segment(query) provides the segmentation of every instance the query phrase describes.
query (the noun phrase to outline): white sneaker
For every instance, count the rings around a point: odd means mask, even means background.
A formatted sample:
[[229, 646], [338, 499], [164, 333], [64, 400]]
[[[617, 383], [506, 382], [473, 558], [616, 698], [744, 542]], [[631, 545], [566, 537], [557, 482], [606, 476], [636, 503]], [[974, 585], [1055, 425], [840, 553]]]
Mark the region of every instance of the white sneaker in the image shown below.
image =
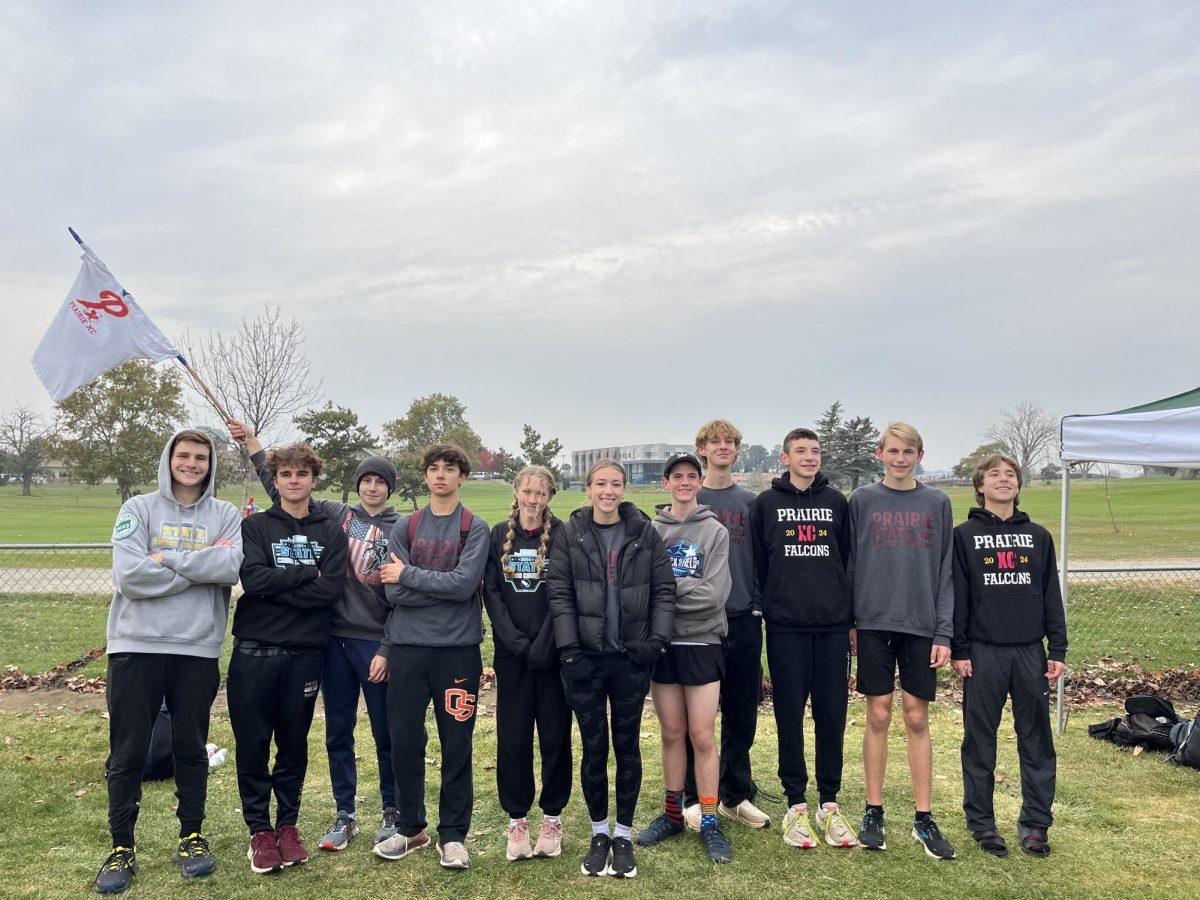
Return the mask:
[[816, 826], [818, 830], [824, 832], [826, 843], [833, 847], [850, 848], [858, 845], [857, 836], [850, 826], [836, 803], [829, 802], [823, 804], [816, 814]]
[[792, 806], [785, 815], [783, 823], [783, 839], [785, 844], [804, 849], [813, 849], [817, 846], [808, 817], [806, 805]]
[[757, 808], [748, 798], [731, 808], [722, 803], [718, 805], [718, 812], [722, 815], [748, 827], [761, 829], [771, 826], [771, 820], [769, 816]]
[[687, 828], [694, 831], [699, 832], [701, 827], [702, 809], [699, 803], [684, 806], [683, 813], [683, 817]]
[[445, 843], [438, 842], [437, 847], [440, 854], [440, 865], [446, 868], [467, 869], [470, 864], [469, 855], [463, 843], [454, 841]]

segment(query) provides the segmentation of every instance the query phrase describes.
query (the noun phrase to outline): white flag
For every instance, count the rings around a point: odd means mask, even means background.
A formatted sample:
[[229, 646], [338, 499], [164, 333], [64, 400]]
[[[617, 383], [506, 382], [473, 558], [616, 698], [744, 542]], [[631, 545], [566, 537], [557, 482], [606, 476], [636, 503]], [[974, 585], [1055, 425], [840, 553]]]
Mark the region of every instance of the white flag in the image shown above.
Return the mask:
[[150, 320], [102, 262], [81, 240], [83, 265], [65, 302], [33, 355], [32, 362], [35, 370], [55, 402], [63, 400], [75, 390], [112, 368], [131, 359], [142, 358], [157, 361], [179, 356], [179, 352], [170, 341]]

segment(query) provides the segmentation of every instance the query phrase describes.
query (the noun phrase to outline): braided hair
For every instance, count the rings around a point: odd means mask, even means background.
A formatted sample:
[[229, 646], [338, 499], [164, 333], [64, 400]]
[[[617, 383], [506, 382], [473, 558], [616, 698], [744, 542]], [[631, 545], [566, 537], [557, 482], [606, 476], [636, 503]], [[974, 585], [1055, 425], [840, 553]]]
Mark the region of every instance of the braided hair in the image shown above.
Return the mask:
[[509, 564], [509, 558], [519, 519], [519, 501], [517, 495], [523, 482], [532, 477], [541, 478], [547, 485], [549, 496], [547, 504], [542, 513], [542, 532], [536, 559], [536, 570], [538, 579], [543, 575], [552, 526], [552, 515], [548, 504], [557, 491], [557, 480], [547, 468], [537, 465], [530, 465], [522, 469], [514, 480], [514, 498], [512, 503], [501, 561], [501, 568], [506, 576], [511, 577], [515, 574], [514, 570]]

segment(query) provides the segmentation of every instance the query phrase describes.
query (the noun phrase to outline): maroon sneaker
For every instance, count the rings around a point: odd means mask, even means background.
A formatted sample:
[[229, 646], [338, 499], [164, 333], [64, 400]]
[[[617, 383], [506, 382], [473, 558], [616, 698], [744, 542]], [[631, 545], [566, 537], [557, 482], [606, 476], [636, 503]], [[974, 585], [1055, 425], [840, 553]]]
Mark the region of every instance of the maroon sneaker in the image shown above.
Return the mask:
[[275, 831], [259, 831], [252, 835], [250, 847], [247, 854], [253, 872], [257, 874], [268, 874], [281, 871], [284, 865], [277, 844]]
[[309, 858], [309, 854], [303, 845], [300, 834], [295, 825], [284, 825], [277, 828], [276, 835], [278, 846], [278, 853], [282, 860], [282, 865], [286, 867], [307, 862]]

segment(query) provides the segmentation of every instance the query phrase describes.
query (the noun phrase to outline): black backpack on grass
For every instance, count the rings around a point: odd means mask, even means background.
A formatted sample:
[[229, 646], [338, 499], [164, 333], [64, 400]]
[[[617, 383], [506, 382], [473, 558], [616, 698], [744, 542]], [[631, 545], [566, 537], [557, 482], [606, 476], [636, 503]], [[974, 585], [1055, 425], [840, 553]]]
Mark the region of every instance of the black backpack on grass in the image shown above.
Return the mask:
[[1173, 727], [1170, 732], [1173, 745], [1173, 750], [1168, 757], [1168, 761], [1174, 764], [1200, 769], [1200, 712], [1193, 721], [1182, 721]]
[[1146, 749], [1170, 752], [1175, 748], [1171, 735], [1173, 727], [1185, 721], [1176, 714], [1172, 702], [1154, 695], [1136, 694], [1127, 698], [1125, 702], [1126, 716], [1089, 726], [1089, 734], [1098, 739], [1107, 740], [1121, 747], [1140, 746]]

